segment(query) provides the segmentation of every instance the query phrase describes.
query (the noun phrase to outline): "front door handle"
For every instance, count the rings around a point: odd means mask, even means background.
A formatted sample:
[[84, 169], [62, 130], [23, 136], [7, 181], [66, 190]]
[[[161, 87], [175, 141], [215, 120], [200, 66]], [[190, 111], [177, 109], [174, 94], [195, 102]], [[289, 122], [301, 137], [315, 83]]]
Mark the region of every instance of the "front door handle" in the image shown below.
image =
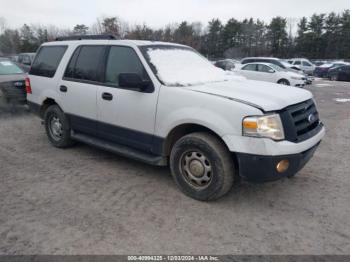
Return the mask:
[[113, 100], [113, 95], [109, 93], [103, 93], [102, 95], [102, 99], [109, 101]]
[[63, 92], [67, 92], [68, 88], [66, 86], [62, 85], [60, 87], [60, 91]]

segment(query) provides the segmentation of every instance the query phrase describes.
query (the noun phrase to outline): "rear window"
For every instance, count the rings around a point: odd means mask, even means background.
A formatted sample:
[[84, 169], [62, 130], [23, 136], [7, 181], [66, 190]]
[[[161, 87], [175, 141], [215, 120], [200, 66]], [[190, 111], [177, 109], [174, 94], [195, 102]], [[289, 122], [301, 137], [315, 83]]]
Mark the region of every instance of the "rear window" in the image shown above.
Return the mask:
[[45, 47], [41, 47], [31, 67], [29, 74], [34, 75], [52, 78], [55, 74], [59, 64], [67, 48], [67, 46], [43, 46]]
[[102, 69], [104, 54], [106, 47], [104, 46], [80, 46], [75, 52], [66, 70], [64, 77], [67, 78], [86, 81], [91, 81], [98, 82], [102, 81]]
[[0, 75], [6, 75], [19, 74], [23, 74], [23, 71], [16, 65], [12, 62], [8, 60], [0, 60]]

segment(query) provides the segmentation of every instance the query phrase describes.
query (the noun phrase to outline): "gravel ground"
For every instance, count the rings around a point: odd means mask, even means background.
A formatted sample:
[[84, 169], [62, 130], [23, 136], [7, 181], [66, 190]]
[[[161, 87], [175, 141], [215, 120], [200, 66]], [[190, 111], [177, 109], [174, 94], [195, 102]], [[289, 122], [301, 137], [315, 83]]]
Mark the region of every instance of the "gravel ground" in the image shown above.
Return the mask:
[[350, 98], [350, 83], [337, 83], [317, 80], [309, 89], [315, 94], [321, 116], [327, 128], [327, 135], [314, 157], [297, 177], [261, 185], [242, 184], [237, 186], [224, 198], [216, 202], [204, 203], [193, 200], [183, 195], [176, 187], [167, 168], [156, 168], [80, 144], [68, 150], [56, 149], [49, 144], [39, 119], [20, 108], [9, 110], [0, 109], [0, 254], [192, 254], [350, 254], [350, 101], [334, 99], [341, 98]]

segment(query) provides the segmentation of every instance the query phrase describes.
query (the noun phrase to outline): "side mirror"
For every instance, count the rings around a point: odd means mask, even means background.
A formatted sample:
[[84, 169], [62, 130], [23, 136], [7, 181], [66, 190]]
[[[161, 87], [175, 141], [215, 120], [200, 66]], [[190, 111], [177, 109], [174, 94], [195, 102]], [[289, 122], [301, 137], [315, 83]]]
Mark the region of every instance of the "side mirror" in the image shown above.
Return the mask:
[[142, 80], [141, 76], [135, 73], [121, 73], [118, 78], [119, 82], [119, 86], [124, 88], [131, 89], [142, 92], [153, 92], [153, 86], [151, 81], [149, 80]]
[[275, 70], [271, 69], [269, 69], [268, 72], [271, 73], [275, 73]]

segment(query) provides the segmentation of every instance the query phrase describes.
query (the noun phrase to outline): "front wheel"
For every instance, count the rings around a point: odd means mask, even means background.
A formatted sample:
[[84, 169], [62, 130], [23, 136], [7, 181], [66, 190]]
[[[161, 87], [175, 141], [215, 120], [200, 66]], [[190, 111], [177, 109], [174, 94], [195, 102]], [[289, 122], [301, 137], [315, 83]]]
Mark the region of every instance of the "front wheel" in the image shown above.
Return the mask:
[[192, 198], [202, 201], [216, 200], [229, 192], [233, 184], [235, 170], [232, 157], [230, 153], [222, 141], [210, 134], [206, 133], [193, 133], [183, 137], [177, 141], [172, 149], [170, 157], [170, 165], [173, 177], [180, 190]]
[[56, 105], [52, 105], [47, 108], [44, 114], [44, 118], [45, 128], [47, 135], [50, 141], [55, 147], [62, 148], [66, 148], [71, 146], [75, 143], [71, 138], [70, 134], [71, 130], [69, 122], [67, 118], [61, 109]]
[[290, 82], [289, 81], [285, 79], [282, 79], [278, 81], [278, 84], [289, 86], [290, 86]]

